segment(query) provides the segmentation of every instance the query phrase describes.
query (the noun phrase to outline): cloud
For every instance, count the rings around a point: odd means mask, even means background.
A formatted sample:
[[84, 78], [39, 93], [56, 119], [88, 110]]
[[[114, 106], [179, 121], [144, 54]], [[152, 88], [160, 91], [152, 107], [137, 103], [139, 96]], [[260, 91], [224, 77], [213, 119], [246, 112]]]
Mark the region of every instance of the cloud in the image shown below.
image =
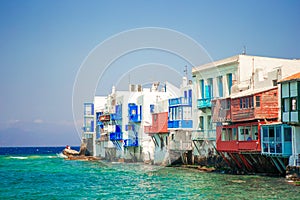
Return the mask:
[[37, 124], [39, 124], [43, 123], [43, 120], [39, 119], [35, 119], [33, 122]]

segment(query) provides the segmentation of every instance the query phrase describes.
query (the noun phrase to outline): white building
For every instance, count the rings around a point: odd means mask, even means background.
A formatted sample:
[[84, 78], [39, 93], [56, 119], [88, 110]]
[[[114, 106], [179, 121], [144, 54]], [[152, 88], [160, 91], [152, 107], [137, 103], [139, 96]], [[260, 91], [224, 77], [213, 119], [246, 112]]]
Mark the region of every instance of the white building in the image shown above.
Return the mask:
[[161, 85], [159, 83], [155, 83], [149, 88], [144, 88], [140, 85], [129, 85], [129, 91], [117, 91], [113, 88], [112, 93], [106, 97], [106, 103], [103, 103], [103, 97], [100, 102], [99, 100], [101, 98], [95, 97], [95, 101], [99, 102], [97, 105], [102, 104], [101, 109], [93, 113], [96, 117], [94, 120], [97, 126], [90, 135], [94, 135], [93, 140], [94, 156], [98, 156], [108, 160], [131, 161], [143, 161], [147, 162], [153, 158], [154, 147], [150, 136], [144, 133], [144, 126], [151, 123], [151, 110], [158, 109], [157, 102], [160, 102], [169, 98], [175, 97], [179, 93], [177, 88], [169, 83]]

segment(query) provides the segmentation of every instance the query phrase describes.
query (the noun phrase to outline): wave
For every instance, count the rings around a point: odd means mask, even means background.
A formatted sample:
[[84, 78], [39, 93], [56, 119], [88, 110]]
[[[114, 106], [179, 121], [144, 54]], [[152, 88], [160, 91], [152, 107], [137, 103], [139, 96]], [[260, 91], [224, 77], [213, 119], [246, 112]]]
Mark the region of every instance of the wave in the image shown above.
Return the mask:
[[62, 152], [60, 153], [58, 153], [56, 154], [58, 158], [67, 158], [66, 154], [65, 156]]
[[7, 158], [14, 159], [24, 160], [29, 159], [47, 159], [52, 158], [56, 158], [59, 156], [51, 155], [52, 156], [48, 155], [49, 156], [41, 155], [31, 155], [29, 156], [10, 156]]
[[11, 159], [20, 159], [21, 160], [28, 159], [28, 157], [20, 156], [10, 156]]

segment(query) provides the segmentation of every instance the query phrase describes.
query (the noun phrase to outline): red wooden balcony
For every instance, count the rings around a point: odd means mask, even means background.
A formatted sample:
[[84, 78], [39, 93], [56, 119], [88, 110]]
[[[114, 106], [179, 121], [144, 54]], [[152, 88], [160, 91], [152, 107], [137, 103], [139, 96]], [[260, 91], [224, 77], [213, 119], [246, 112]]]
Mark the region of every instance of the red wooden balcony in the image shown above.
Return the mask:
[[263, 122], [259, 123], [255, 122], [250, 122], [246, 123], [239, 123], [232, 125], [222, 126], [218, 126], [216, 132], [217, 130], [217, 138], [216, 143], [217, 149], [218, 151], [227, 152], [261, 152], [261, 147], [260, 126], [265, 123]]
[[236, 141], [218, 141], [217, 144], [217, 149], [218, 151], [227, 152], [261, 152], [261, 146], [259, 142], [259, 141], [254, 140], [252, 141], [240, 141], [234, 140]]
[[164, 113], [156, 113], [152, 114], [152, 125], [150, 126], [144, 126], [144, 132], [149, 134], [162, 133], [168, 133], [168, 113], [166, 112], [162, 112]]

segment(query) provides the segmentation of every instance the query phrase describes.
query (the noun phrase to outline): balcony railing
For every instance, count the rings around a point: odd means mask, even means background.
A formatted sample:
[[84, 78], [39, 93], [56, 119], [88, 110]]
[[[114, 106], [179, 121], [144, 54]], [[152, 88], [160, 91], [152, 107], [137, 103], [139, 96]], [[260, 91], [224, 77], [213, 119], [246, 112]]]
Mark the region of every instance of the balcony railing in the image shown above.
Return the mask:
[[169, 106], [173, 106], [186, 105], [191, 105], [191, 101], [189, 101], [189, 98], [180, 97], [178, 98], [169, 99]]
[[124, 147], [135, 147], [139, 146], [137, 137], [136, 139], [125, 139], [124, 142]]
[[174, 120], [172, 121], [168, 121], [168, 128], [192, 128], [193, 126], [193, 121], [191, 120]]
[[123, 133], [121, 132], [114, 132], [110, 133], [110, 139], [111, 141], [122, 140], [123, 138]]
[[209, 98], [205, 98], [203, 99], [198, 99], [197, 102], [197, 106], [199, 109], [206, 108], [210, 108], [211, 106], [211, 100], [213, 99]]
[[214, 129], [210, 129], [212, 130], [201, 130], [193, 131], [192, 134], [192, 140], [216, 140], [216, 130]]

